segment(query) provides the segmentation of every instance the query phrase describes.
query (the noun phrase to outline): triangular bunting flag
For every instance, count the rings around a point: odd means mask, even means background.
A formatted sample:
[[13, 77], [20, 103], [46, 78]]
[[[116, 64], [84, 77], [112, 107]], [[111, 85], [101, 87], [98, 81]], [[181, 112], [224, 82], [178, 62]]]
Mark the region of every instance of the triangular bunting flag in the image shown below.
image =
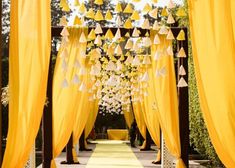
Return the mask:
[[112, 14], [109, 9], [106, 13], [105, 18], [105, 20], [109, 21], [113, 19]]
[[67, 27], [64, 27], [61, 32], [60, 34], [62, 37], [66, 37], [70, 35], [69, 34]]
[[105, 19], [104, 18], [100, 10], [97, 10], [96, 15], [95, 13], [95, 18], [93, 18], [97, 21], [101, 21]]
[[179, 75], [183, 76], [186, 75], [186, 72], [182, 64], [179, 69]]
[[115, 49], [115, 54], [118, 55], [122, 55], [123, 53], [122, 54], [122, 49], [119, 44], [118, 44], [116, 48]]
[[159, 34], [163, 35], [167, 35], [168, 34], [168, 30], [166, 26], [164, 25], [162, 26], [161, 27], [159, 31]]
[[74, 6], [76, 6], [76, 7], [80, 5], [79, 0], [74, 0]]
[[121, 32], [119, 28], [116, 33], [114, 38], [115, 40], [119, 40], [121, 37]]
[[181, 17], [186, 17], [187, 15], [183, 7], [180, 7], [176, 13], [176, 16]]
[[123, 12], [124, 13], [130, 13], [128, 14], [133, 13], [133, 9], [130, 3], [128, 3]]
[[78, 16], [76, 15], [74, 19], [73, 25], [76, 26], [77, 25], [81, 25], [82, 23], [82, 22]]
[[84, 92], [86, 90], [86, 86], [84, 82], [83, 81], [79, 88], [79, 91]]
[[94, 43], [95, 44], [99, 46], [103, 45], [102, 44], [102, 40], [100, 35], [98, 35], [95, 40]]
[[173, 34], [171, 30], [172, 29], [169, 29], [166, 39], [169, 40], [174, 40], [175, 39]]
[[116, 22], [117, 26], [119, 26], [119, 28], [122, 24], [122, 21], [120, 16], [118, 14]]
[[149, 14], [152, 18], [157, 19], [158, 15], [158, 8], [155, 8], [149, 12]]
[[167, 54], [171, 56], [173, 56], [174, 55], [172, 46], [170, 46], [172, 45], [168, 46], [167, 50]]
[[160, 28], [159, 24], [157, 20], [156, 19], [153, 25], [153, 30], [159, 30]]
[[143, 25], [142, 23], [142, 28], [145, 29], [150, 29], [150, 24], [148, 19], [145, 19]]
[[181, 77], [177, 85], [179, 87], [187, 87], [188, 85], [184, 78], [182, 77]]
[[94, 40], [96, 38], [96, 34], [94, 29], [92, 29], [89, 34], [88, 37], [89, 40]]
[[157, 33], [154, 38], [154, 44], [160, 44], [160, 39]]
[[121, 3], [118, 2], [115, 8], [115, 12], [119, 13], [122, 12], [122, 8]]
[[129, 17], [124, 24], [123, 28], [124, 27], [126, 29], [132, 29], [133, 28], [131, 19]]
[[60, 6], [62, 9], [62, 11], [69, 12], [70, 10], [70, 8], [68, 4], [67, 0], [61, 0], [60, 2]]
[[177, 55], [177, 57], [182, 58], [186, 58], [186, 54], [184, 49], [185, 48], [181, 47]]
[[140, 16], [138, 12], [138, 11], [135, 10], [132, 14], [131, 16], [131, 20], [136, 20], [134, 21], [140, 20]]
[[132, 62], [132, 65], [137, 66], [141, 65], [140, 61], [137, 55], [136, 55]]
[[168, 15], [167, 8], [163, 8], [161, 14], [161, 16], [166, 16], [167, 18]]
[[178, 35], [177, 38], [178, 41], [184, 41], [185, 39], [185, 34], [184, 30], [181, 30]]
[[96, 26], [95, 30], [95, 34], [102, 34], [103, 32], [103, 31], [100, 24], [98, 23]]
[[86, 43], [87, 41], [86, 37], [84, 32], [82, 32], [82, 33], [79, 40], [80, 43]]
[[86, 13], [87, 10], [84, 3], [81, 3], [80, 7], [79, 8], [79, 12], [83, 14]]
[[175, 23], [175, 21], [171, 13], [168, 15], [167, 23], [170, 24], [171, 24]]
[[93, 9], [94, 8], [90, 8], [86, 14], [86, 17], [90, 19], [94, 19], [95, 17], [95, 13]]
[[59, 25], [62, 26], [67, 26], [68, 23], [66, 18], [67, 17], [63, 16], [60, 18], [60, 22]]
[[144, 64], [146, 65], [150, 65], [151, 63], [150, 57], [148, 56], [144, 56], [143, 63]]
[[148, 12], [152, 10], [152, 8], [150, 4], [148, 3], [146, 3], [142, 11], [143, 14], [147, 14]]
[[105, 35], [105, 39], [113, 39], [114, 36], [111, 30], [109, 28]]
[[133, 43], [131, 39], [129, 38], [125, 46], [125, 49], [131, 49], [133, 47]]

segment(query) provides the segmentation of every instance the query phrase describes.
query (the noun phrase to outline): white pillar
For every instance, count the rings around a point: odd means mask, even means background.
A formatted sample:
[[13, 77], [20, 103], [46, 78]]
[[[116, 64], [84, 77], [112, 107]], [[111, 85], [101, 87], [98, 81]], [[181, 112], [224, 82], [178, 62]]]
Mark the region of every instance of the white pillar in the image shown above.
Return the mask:
[[161, 141], [162, 145], [162, 150], [161, 159], [162, 157], [161, 161], [162, 160], [161, 164], [161, 168], [173, 168], [175, 167], [173, 162], [174, 158], [169, 152], [166, 146], [163, 134], [162, 134], [161, 138], [162, 137]]

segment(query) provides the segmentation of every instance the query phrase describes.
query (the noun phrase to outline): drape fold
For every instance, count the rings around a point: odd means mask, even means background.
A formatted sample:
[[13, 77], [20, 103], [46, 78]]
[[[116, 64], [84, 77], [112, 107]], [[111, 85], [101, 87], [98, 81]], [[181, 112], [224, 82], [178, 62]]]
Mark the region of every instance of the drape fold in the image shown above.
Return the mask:
[[46, 0], [42, 1], [34, 0], [27, 1], [23, 0], [16, 0], [11, 1], [10, 10], [10, 37], [9, 66], [9, 91], [10, 95], [9, 106], [9, 125], [6, 149], [2, 165], [3, 168], [9, 168], [24, 167], [28, 159], [38, 131], [46, 98], [46, 93], [48, 72], [50, 56], [51, 36], [51, 23], [50, 0]]
[[219, 157], [225, 166], [229, 168], [235, 167], [235, 88], [234, 90], [235, 82], [235, 76], [234, 78], [235, 70], [235, 0], [229, 0], [226, 1], [222, 0], [211, 1], [197, 0], [197, 1], [189, 0], [189, 10], [191, 34], [193, 51], [193, 55], [197, 84], [199, 95], [200, 104], [205, 122], [213, 145]]

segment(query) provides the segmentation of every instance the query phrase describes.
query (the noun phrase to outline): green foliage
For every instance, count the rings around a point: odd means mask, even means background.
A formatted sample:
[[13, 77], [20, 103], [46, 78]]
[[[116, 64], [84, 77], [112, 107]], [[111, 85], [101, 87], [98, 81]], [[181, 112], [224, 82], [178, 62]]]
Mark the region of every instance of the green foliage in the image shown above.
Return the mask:
[[[191, 40], [189, 40], [189, 62], [188, 61], [189, 69], [189, 104], [190, 110], [189, 108], [190, 128], [190, 141], [191, 145], [195, 147], [195, 149], [203, 158], [208, 159], [211, 161], [209, 166], [215, 167], [219, 166], [223, 166], [222, 165], [211, 143], [209, 136], [203, 117], [199, 101], [199, 97], [198, 92], [196, 85], [197, 85], [196, 81], [195, 74], [192, 51]], [[189, 21], [188, 17], [181, 20], [180, 20], [179, 24], [182, 26], [188, 27], [188, 31], [189, 29]], [[188, 11], [188, 8], [186, 0], [185, 3], [185, 10]], [[190, 32], [188, 32], [189, 39], [190, 39]]]

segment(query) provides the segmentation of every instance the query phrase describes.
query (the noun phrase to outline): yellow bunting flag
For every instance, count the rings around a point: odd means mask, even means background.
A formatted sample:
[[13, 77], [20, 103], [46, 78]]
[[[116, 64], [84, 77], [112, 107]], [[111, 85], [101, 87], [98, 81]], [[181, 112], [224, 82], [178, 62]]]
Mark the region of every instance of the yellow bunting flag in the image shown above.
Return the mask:
[[70, 35], [69, 34], [67, 27], [64, 27], [61, 32], [62, 33], [60, 33], [62, 37], [66, 37]]
[[103, 5], [103, 0], [95, 0], [95, 2], [94, 3], [98, 5]]
[[95, 13], [93, 9], [94, 8], [90, 8], [86, 14], [86, 17], [92, 19], [96, 18], [95, 17]]
[[184, 41], [185, 39], [185, 34], [184, 30], [181, 30], [178, 35], [177, 38], [178, 41]]
[[130, 13], [128, 14], [133, 13], [133, 9], [131, 4], [129, 3], [128, 3], [123, 12], [124, 13]]
[[81, 19], [76, 15], [74, 19], [73, 25], [76, 26], [77, 25], [81, 25], [82, 23]]
[[175, 38], [171, 30], [172, 29], [169, 29], [166, 39], [169, 40], [174, 40]]
[[79, 6], [80, 5], [79, 0], [74, 0], [74, 6]]
[[133, 3], [136, 3], [142, 1], [140, 0], [132, 0]]
[[185, 48], [181, 47], [177, 55], [177, 57], [182, 58], [186, 58], [186, 54], [184, 49]]
[[109, 28], [105, 35], [105, 39], [112, 39], [114, 36], [111, 30]]
[[167, 8], [163, 8], [161, 14], [161, 16], [168, 16], [168, 13]]
[[133, 43], [131, 39], [128, 39], [128, 40], [125, 46], [125, 49], [131, 49], [133, 47]]
[[62, 11], [69, 12], [70, 10], [70, 8], [68, 4], [67, 0], [61, 0], [60, 2], [60, 6], [62, 9]]
[[101, 11], [99, 10], [98, 9], [95, 15], [95, 18], [93, 18], [97, 21], [101, 21], [105, 19], [104, 18]]
[[183, 7], [181, 7], [177, 10], [176, 15], [176, 16], [181, 17], [186, 17], [187, 15]]
[[79, 8], [79, 12], [83, 14], [86, 13], [87, 10], [84, 3], [81, 3], [80, 7]]
[[102, 44], [102, 40], [100, 35], [98, 35], [95, 40], [94, 43], [95, 44], [99, 46], [103, 45]]
[[155, 20], [155, 21], [152, 28], [154, 29], [152, 30], [159, 30], [160, 28], [159, 24], [157, 20]]
[[121, 3], [118, 2], [115, 8], [115, 12], [119, 13], [123, 11], [122, 8]]
[[89, 34], [88, 37], [89, 40], [95, 40], [96, 36], [95, 30], [93, 29], [92, 29]]
[[158, 3], [158, 0], [152, 0], [153, 3]]
[[160, 39], [157, 33], [156, 34], [154, 38], [154, 44], [160, 44]]
[[129, 38], [130, 37], [130, 33], [128, 31], [125, 35], [125, 37]]
[[150, 4], [148, 3], [147, 2], [142, 11], [145, 15], [146, 14], [152, 10], [152, 8]]
[[109, 9], [106, 13], [105, 18], [105, 20], [109, 21], [113, 19], [112, 14]]
[[131, 19], [129, 17], [124, 24], [124, 28], [127, 29], [132, 29], [133, 28]]
[[134, 21], [140, 20], [140, 16], [138, 12], [138, 11], [135, 10], [132, 14], [131, 16], [131, 20], [136, 20]]

